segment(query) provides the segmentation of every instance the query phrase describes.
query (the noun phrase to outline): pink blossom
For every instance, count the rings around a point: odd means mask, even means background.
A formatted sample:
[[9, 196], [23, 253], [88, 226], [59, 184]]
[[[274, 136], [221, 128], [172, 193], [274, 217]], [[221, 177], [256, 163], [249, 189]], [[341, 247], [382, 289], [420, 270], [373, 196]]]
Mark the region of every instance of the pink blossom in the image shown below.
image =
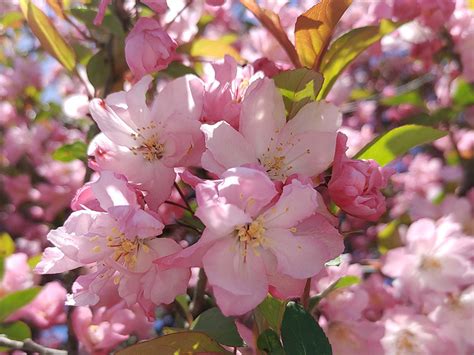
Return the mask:
[[254, 74], [251, 66], [239, 67], [233, 57], [226, 55], [223, 62], [215, 63], [212, 66], [212, 72], [207, 81], [204, 96], [203, 112], [201, 119], [203, 123], [213, 124], [221, 121], [225, 121], [238, 130], [241, 107], [241, 102], [249, 85], [262, 76], [259, 74]]
[[410, 309], [402, 307], [396, 307], [389, 311], [384, 318], [385, 334], [381, 341], [385, 355], [398, 355], [425, 354], [435, 355], [454, 354], [453, 344], [447, 340], [434, 324], [425, 316], [416, 314]]
[[342, 209], [346, 212], [357, 217], [372, 221], [376, 221], [386, 211], [385, 199], [380, 190], [386, 187], [391, 171], [383, 169], [373, 160], [362, 161], [350, 159], [345, 155], [347, 138], [344, 134], [339, 134], [331, 179], [328, 186], [329, 194], [334, 202]]
[[366, 320], [354, 321], [347, 320], [343, 321], [330, 321], [325, 327], [325, 332], [328, 337], [332, 347], [332, 351], [334, 355], [345, 355], [362, 354], [381, 355], [383, 354], [383, 350], [380, 344], [380, 341], [383, 336], [384, 332], [383, 326], [379, 324], [373, 323]]
[[5, 269], [3, 278], [0, 281], [0, 297], [4, 296], [10, 293], [32, 287], [34, 284], [34, 280], [32, 271], [27, 262], [28, 258], [26, 254], [22, 253], [16, 253], [9, 256], [5, 259]]
[[179, 44], [183, 44], [191, 41], [198, 32], [198, 24], [204, 9], [204, 1], [194, 1], [190, 4], [188, 4], [188, 0], [174, 0], [167, 2], [168, 6], [168, 10], [160, 23], [167, 28], [167, 33]]
[[95, 26], [99, 26], [102, 24], [108, 5], [111, 4], [112, 0], [100, 0], [100, 1], [97, 14], [94, 20], [94, 24]]
[[31, 180], [29, 175], [21, 175], [12, 177], [4, 175], [1, 180], [3, 183], [3, 189], [8, 196], [10, 200], [13, 204], [17, 206], [23, 202], [28, 200], [30, 196], [31, 184]]
[[159, 22], [151, 18], [141, 17], [127, 36], [125, 44], [125, 55], [127, 63], [135, 77], [136, 80], [141, 79], [144, 75], [158, 71], [166, 68], [172, 60], [175, 51], [177, 46], [176, 42], [163, 30]]
[[211, 6], [222, 6], [225, 2], [225, 0], [206, 0], [206, 4], [210, 5]]
[[474, 329], [473, 318], [474, 320], [474, 286], [470, 286], [462, 292], [448, 295], [442, 304], [439, 305], [429, 316], [430, 319], [435, 322], [448, 337], [455, 342], [458, 347], [460, 354], [469, 353], [474, 350], [474, 340], [472, 336]]
[[474, 256], [474, 239], [464, 236], [457, 230], [451, 228], [446, 222], [436, 225], [434, 221], [427, 219], [422, 219], [413, 223], [408, 229], [405, 237], [407, 245], [405, 247], [393, 249], [388, 252], [382, 270], [386, 275], [397, 278], [401, 285], [412, 289], [413, 295], [426, 289], [438, 292], [456, 292], [458, 288], [473, 282], [474, 278], [474, 266], [471, 260]]
[[[312, 102], [303, 107], [292, 120], [286, 122], [283, 100], [273, 81], [267, 78], [263, 78], [254, 82], [247, 90], [241, 108], [239, 131], [237, 131], [226, 122], [220, 122], [213, 125], [203, 125], [202, 129], [206, 137], [206, 151], [202, 157], [202, 166], [209, 171], [218, 175], [230, 168], [251, 164], [261, 166], [272, 179], [283, 181], [292, 174], [300, 174], [312, 177], [324, 171], [333, 160], [336, 137], [336, 133], [341, 121], [341, 115], [333, 105], [323, 102]], [[230, 145], [233, 149], [229, 150]]]
[[135, 306], [127, 309], [124, 302], [120, 302], [110, 307], [103, 306], [93, 310], [87, 307], [79, 307], [74, 310], [72, 318], [73, 329], [81, 345], [87, 352], [95, 354], [107, 354], [122, 342], [128, 339], [131, 334], [135, 334], [141, 339], [151, 338], [153, 323], [147, 320], [144, 313], [140, 308]]
[[149, 7], [158, 14], [160, 14], [165, 13], [168, 7], [167, 2], [166, 0], [141, 0], [141, 2]]
[[73, 297], [70, 303], [78, 305], [96, 304], [100, 300], [104, 283], [113, 280], [121, 297], [130, 305], [138, 302], [146, 309], [150, 309], [150, 304], [171, 303], [177, 294], [185, 292], [190, 272], [182, 268], [178, 269], [160, 270], [151, 262], [155, 259], [176, 252], [181, 249], [175, 241], [167, 238], [155, 238], [162, 233], [163, 225], [156, 215], [142, 210], [137, 201], [137, 194], [123, 179], [119, 179], [109, 172], [102, 172], [100, 177], [91, 187], [102, 211], [80, 210], [72, 213], [62, 227], [51, 231], [48, 235], [48, 239], [55, 247], [46, 249], [43, 258], [36, 268], [39, 273], [57, 273], [87, 265], [93, 266], [93, 273], [79, 277], [73, 289]]
[[[270, 179], [262, 171], [243, 167], [228, 170], [222, 174], [222, 180], [206, 181], [197, 185], [196, 190], [198, 206], [196, 213], [206, 227], [200, 240], [192, 246], [173, 256], [156, 261], [160, 265], [177, 265], [202, 266], [206, 272], [218, 304], [223, 313], [227, 315], [236, 315], [245, 313], [256, 307], [265, 297], [269, 290], [270, 285], [277, 289], [286, 287], [293, 279], [302, 280], [315, 275], [322, 269], [324, 262], [338, 255], [343, 249], [342, 240], [335, 229], [326, 233], [317, 234], [307, 233], [310, 229], [306, 227], [300, 231], [300, 223], [325, 207], [318, 205], [317, 191], [295, 179], [283, 188], [283, 193], [279, 195]], [[319, 223], [329, 223], [322, 218]]]
[[96, 137], [89, 147], [89, 155], [94, 155], [96, 167], [125, 175], [133, 184], [140, 184], [140, 188], [146, 192], [146, 201], [154, 210], [168, 198], [176, 175], [173, 168], [181, 166], [198, 165], [201, 154], [204, 149], [204, 142], [198, 119], [202, 111], [202, 84], [200, 80], [191, 76], [182, 77], [171, 82], [158, 94], [151, 107], [146, 105], [146, 92], [152, 80], [151, 76], [145, 76], [127, 92], [119, 92], [108, 96], [106, 100], [94, 99], [89, 106], [94, 119], [103, 133]]
[[22, 319], [32, 323], [37, 327], [42, 328], [48, 328], [53, 325], [64, 323], [66, 320], [65, 307], [66, 295], [66, 291], [62, 285], [56, 280], [45, 285], [35, 299], [27, 305], [14, 313], [9, 319], [10, 321]]

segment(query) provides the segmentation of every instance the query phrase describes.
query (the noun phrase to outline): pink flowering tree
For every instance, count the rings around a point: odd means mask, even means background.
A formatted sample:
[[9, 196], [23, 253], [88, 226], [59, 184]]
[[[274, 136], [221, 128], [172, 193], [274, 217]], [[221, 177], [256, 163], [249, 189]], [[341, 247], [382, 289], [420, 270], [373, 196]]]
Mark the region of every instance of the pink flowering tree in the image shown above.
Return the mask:
[[0, 351], [48, 354], [174, 354], [178, 353], [271, 354], [472, 354], [474, 312], [474, 60], [474, 10], [469, 0], [405, 1], [323, 0], [319, 1], [253, 0], [70, 0], [6, 0], [0, 21]]

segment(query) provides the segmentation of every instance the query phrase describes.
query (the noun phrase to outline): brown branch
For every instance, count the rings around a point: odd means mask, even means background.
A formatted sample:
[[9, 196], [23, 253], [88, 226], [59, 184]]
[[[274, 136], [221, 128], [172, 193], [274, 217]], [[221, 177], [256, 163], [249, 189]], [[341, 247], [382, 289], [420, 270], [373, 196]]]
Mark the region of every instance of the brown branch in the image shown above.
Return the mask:
[[308, 278], [306, 282], [305, 286], [301, 300], [302, 305], [305, 310], [308, 310], [309, 306], [310, 291], [311, 285], [311, 278]]
[[3, 335], [0, 335], [0, 346], [2, 346], [17, 350], [21, 350], [30, 353], [37, 353], [43, 355], [67, 355], [67, 352], [63, 350], [59, 350], [45, 347], [37, 343], [30, 339], [26, 339], [22, 341], [12, 340]]
[[201, 313], [204, 307], [204, 301], [205, 291], [207, 283], [207, 276], [203, 268], [200, 268], [198, 282], [194, 290], [193, 299], [190, 308], [191, 313], [194, 318]]
[[289, 39], [282, 27], [278, 15], [268, 10], [265, 10], [260, 7], [255, 0], [240, 0], [241, 4], [249, 10], [273, 36], [279, 43], [283, 48], [287, 54], [293, 65], [297, 68], [301, 67], [301, 64], [299, 60], [298, 55], [294, 46]]

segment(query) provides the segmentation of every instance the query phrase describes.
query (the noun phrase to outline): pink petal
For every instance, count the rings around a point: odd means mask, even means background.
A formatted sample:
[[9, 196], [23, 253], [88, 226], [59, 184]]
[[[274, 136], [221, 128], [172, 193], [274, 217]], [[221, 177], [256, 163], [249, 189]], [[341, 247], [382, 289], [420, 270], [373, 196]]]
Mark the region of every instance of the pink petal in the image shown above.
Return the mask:
[[286, 123], [285, 110], [283, 100], [273, 81], [267, 78], [263, 78], [254, 82], [247, 90], [242, 103], [240, 119], [240, 131], [245, 138], [255, 150], [257, 156], [267, 153], [267, 149], [270, 144], [271, 140]]
[[[204, 124], [200, 129], [204, 132], [206, 143], [206, 147], [211, 154], [215, 162], [227, 169], [244, 165], [245, 164], [257, 163], [255, 152], [252, 147], [239, 132], [230, 126], [227, 122], [222, 121], [213, 125]], [[210, 170], [214, 166], [205, 166], [206, 161], [203, 161], [203, 167], [208, 170], [214, 173], [218, 172]], [[228, 148], [232, 146], [232, 150]]]
[[284, 186], [282, 194], [274, 206], [264, 213], [265, 225], [269, 228], [289, 228], [294, 226], [301, 221], [315, 213], [318, 206], [316, 191], [309, 185], [303, 185], [299, 180], [294, 180], [288, 185]]

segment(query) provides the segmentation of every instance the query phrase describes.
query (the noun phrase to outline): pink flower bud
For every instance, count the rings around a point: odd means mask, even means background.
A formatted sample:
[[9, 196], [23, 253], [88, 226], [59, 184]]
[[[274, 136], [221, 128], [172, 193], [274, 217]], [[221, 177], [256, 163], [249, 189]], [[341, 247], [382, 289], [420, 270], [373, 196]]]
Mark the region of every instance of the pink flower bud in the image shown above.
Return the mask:
[[329, 194], [332, 200], [344, 211], [356, 217], [371, 221], [375, 221], [386, 211], [385, 199], [380, 190], [386, 187], [388, 179], [392, 172], [387, 169], [382, 169], [374, 160], [366, 160], [368, 161], [348, 159], [345, 153], [347, 138], [344, 134], [340, 133], [338, 137], [332, 176], [328, 186]]
[[126, 38], [125, 51], [126, 60], [137, 81], [146, 74], [154, 72], [166, 68], [171, 61], [177, 45], [162, 28], [160, 24], [156, 20], [149, 18], [140, 18], [134, 27]]

